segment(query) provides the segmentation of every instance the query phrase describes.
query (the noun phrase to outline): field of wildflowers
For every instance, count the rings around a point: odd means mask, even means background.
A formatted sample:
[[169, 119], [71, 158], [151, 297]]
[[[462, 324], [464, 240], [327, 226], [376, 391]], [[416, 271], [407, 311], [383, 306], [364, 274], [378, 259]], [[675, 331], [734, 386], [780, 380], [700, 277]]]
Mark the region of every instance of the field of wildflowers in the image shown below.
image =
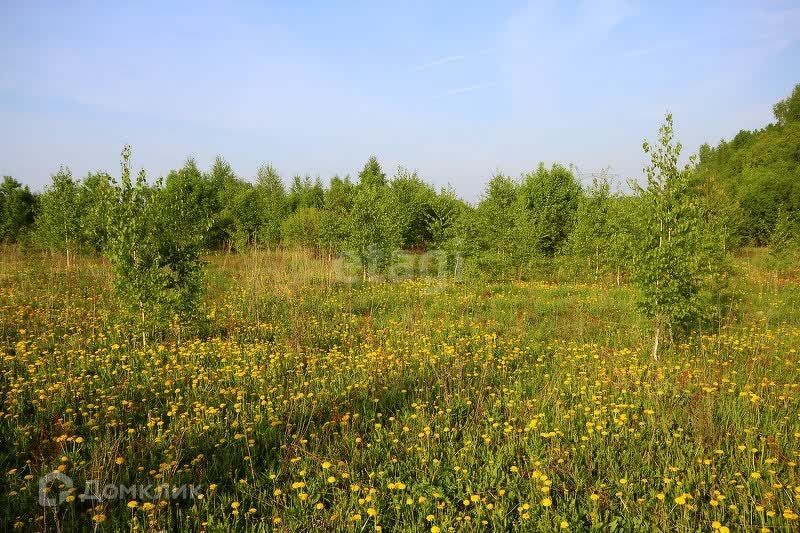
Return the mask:
[[[424, 279], [350, 286], [334, 280], [323, 264], [292, 253], [211, 257], [205, 336], [172, 335], [154, 343], [132, 335], [117, 321], [108, 268], [98, 260], [83, 258], [68, 270], [56, 262], [8, 251], [0, 260], [0, 529], [38, 530], [377, 531], [791, 531], [800, 529], [800, 291], [795, 282], [762, 272], [752, 258], [738, 259], [739, 321], [666, 351], [658, 362], [650, 360], [648, 328], [635, 309], [632, 288], [610, 284], [558, 283], [473, 284]], [[106, 497], [86, 497], [87, 483]]]

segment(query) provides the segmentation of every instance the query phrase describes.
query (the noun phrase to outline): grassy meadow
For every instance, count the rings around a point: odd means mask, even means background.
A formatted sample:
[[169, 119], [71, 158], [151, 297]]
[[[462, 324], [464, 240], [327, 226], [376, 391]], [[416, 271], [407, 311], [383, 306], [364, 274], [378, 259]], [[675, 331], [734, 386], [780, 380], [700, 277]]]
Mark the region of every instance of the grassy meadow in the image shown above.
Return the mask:
[[[109, 267], [99, 259], [78, 256], [67, 269], [61, 256], [30, 255], [5, 247], [0, 262], [0, 529], [36, 530], [241, 531], [795, 531], [800, 529], [800, 292], [796, 275], [776, 275], [764, 268], [764, 251], [752, 250], [735, 259], [738, 318], [726, 327], [698, 335], [651, 360], [649, 326], [636, 309], [634, 289], [612, 279], [577, 282], [568, 277], [509, 283], [459, 282], [420, 276], [386, 283], [346, 283], [328, 263], [299, 252], [224, 254], [208, 257], [205, 331], [199, 335], [178, 330], [158, 341], [136, 337], [119, 321]], [[87, 480], [110, 485], [197, 486], [195, 498], [119, 497], [97, 501], [80, 498]], [[50, 495], [65, 491], [63, 504], [40, 506], [40, 477], [58, 471], [70, 477], [74, 487], [45, 486]]]

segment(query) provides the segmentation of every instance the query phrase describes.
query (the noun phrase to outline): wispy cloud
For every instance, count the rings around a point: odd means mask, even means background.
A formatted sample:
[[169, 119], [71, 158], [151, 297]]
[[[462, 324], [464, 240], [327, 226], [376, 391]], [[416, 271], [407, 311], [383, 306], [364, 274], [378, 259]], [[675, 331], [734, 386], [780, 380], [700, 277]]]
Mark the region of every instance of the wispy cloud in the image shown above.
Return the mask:
[[419, 71], [450, 63], [460, 61], [467, 57], [464, 55], [451, 55], [449, 56], [445, 56], [421, 65], [416, 66], [409, 69], [412, 71]]
[[454, 89], [445, 92], [438, 95], [434, 96], [434, 99], [438, 99], [450, 97], [462, 94], [484, 89], [492, 87], [497, 84], [493, 82], [491, 83], [477, 84]]
[[491, 47], [474, 52], [465, 54], [459, 54], [444, 56], [423, 64], [415, 66], [409, 69], [410, 72], [416, 72], [440, 66], [451, 63], [458, 62], [471, 58], [483, 55], [489, 53], [493, 50]]

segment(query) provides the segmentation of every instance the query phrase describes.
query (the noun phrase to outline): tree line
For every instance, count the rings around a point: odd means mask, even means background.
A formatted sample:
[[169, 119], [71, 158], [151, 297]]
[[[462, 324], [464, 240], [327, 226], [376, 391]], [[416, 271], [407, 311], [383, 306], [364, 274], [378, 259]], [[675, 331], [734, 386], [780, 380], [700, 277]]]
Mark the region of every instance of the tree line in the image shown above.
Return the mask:
[[274, 167], [263, 164], [253, 181], [241, 179], [221, 156], [204, 172], [193, 159], [150, 184], [143, 173], [131, 176], [129, 147], [123, 150], [120, 177], [94, 172], [77, 181], [65, 167], [52, 176], [51, 184], [38, 196], [9, 176], [0, 185], [1, 239], [64, 253], [68, 265], [76, 253], [100, 252], [112, 260], [120, 293], [127, 294], [134, 313], [160, 321], [193, 313], [201, 286], [201, 254], [210, 250], [233, 252], [301, 245], [328, 259], [345, 255], [359, 265], [365, 281], [370, 272], [384, 272], [396, 262], [399, 251], [438, 250], [440, 271], [454, 275], [483, 276], [498, 279], [521, 279], [548, 265], [567, 264], [586, 273], [612, 276], [618, 284], [630, 278], [641, 287], [642, 307], [655, 323], [655, 355], [660, 339], [722, 311], [727, 255], [739, 246], [771, 244], [776, 259], [793, 265], [797, 257], [800, 205], [800, 84], [789, 97], [774, 106], [775, 122], [760, 130], [741, 133], [713, 148], [705, 144], [686, 166], [678, 166], [682, 146], [673, 139], [672, 116], [667, 116], [655, 143], [642, 146], [650, 158], [644, 185], [632, 184], [632, 194], [617, 193], [604, 175], [582, 185], [571, 166], [542, 164], [517, 179], [499, 173], [491, 178], [474, 206], [460, 199], [452, 188], [437, 189], [403, 166], [388, 178], [375, 156], [369, 158], [356, 178], [334, 176], [326, 185], [318, 178], [294, 176], [287, 187]]
[[730, 246], [770, 244], [778, 234], [786, 231], [786, 218], [796, 221], [800, 213], [800, 83], [788, 97], [773, 106], [775, 121], [760, 130], [742, 130], [729, 141], [720, 141], [716, 147], [705, 144], [699, 148], [699, 163], [693, 178], [696, 187], [717, 206], [716, 210], [724, 222]]

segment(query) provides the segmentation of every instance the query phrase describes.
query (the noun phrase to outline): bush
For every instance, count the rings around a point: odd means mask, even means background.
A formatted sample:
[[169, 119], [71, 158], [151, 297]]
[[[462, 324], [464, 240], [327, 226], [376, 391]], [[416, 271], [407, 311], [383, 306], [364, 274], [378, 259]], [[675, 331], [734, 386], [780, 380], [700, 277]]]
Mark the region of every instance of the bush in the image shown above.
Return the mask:
[[291, 214], [281, 225], [281, 236], [284, 243], [290, 245], [297, 245], [318, 250], [321, 243], [321, 232], [322, 214], [320, 209], [313, 207], [304, 207]]

